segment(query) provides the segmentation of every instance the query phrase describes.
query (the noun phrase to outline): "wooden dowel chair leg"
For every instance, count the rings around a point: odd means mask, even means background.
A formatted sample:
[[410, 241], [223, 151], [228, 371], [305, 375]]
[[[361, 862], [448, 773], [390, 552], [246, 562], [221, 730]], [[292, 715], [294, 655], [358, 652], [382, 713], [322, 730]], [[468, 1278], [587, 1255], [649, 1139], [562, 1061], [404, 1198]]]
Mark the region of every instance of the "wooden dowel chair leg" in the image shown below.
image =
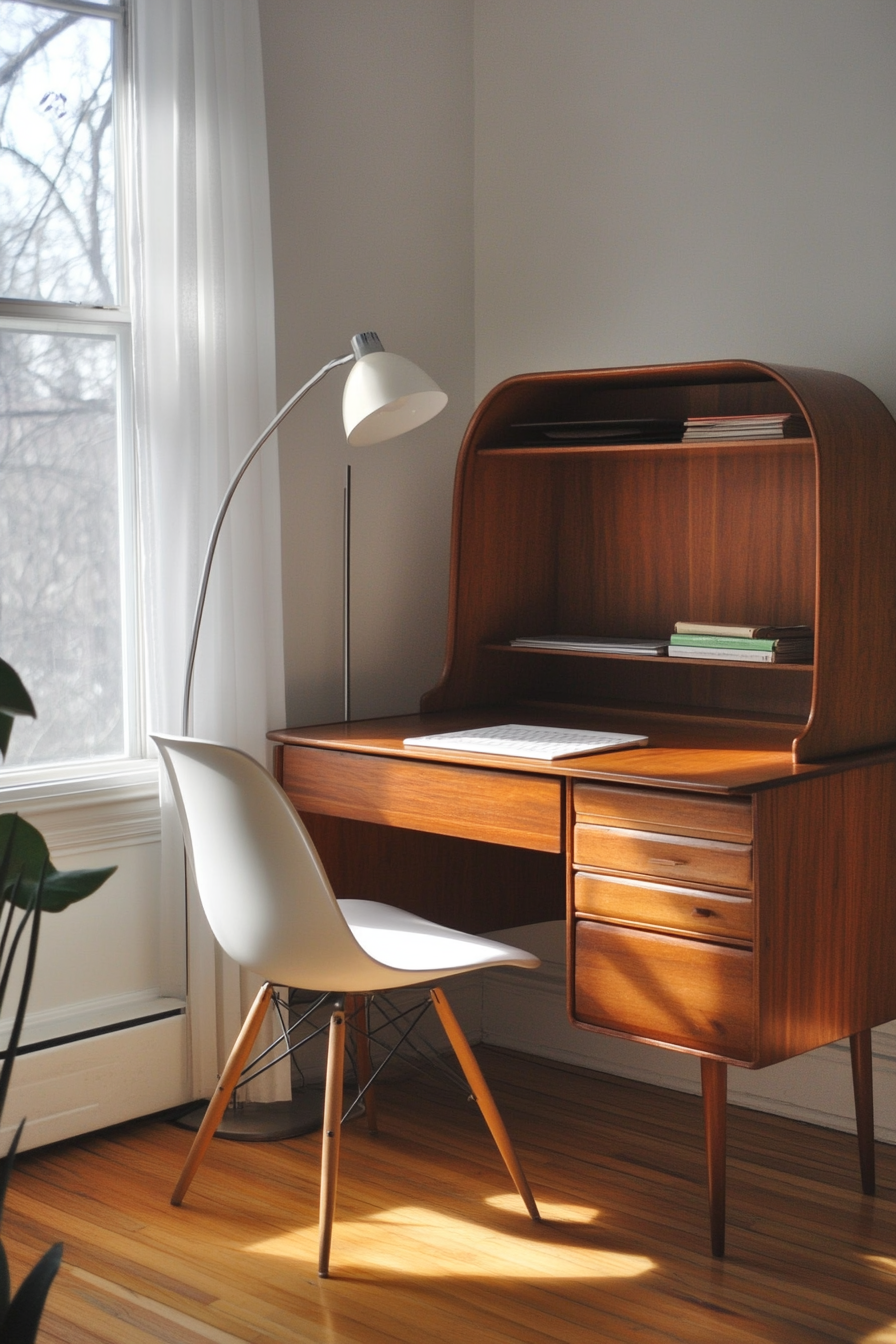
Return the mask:
[[442, 990], [434, 987], [431, 991], [431, 999], [461, 1068], [515, 1186], [533, 1221], [541, 1221], [537, 1206], [499, 1111], [473, 1052]]
[[358, 1089], [368, 1088], [363, 1097], [368, 1130], [372, 1134], [378, 1133], [375, 1089], [373, 1085], [368, 1086], [372, 1072], [369, 1034], [369, 998], [365, 995], [354, 995], [346, 999], [346, 1014], [347, 1020], [354, 1033], [356, 1052]]
[[323, 1125], [319, 1228], [319, 1258], [318, 1273], [320, 1277], [328, 1277], [332, 1229], [335, 1207], [340, 1145], [343, 1097], [345, 1036], [345, 1011], [336, 1009], [330, 1019]]
[[850, 1044], [862, 1189], [866, 1195], [874, 1195], [876, 1189], [875, 1166], [872, 1055], [870, 1028], [850, 1036]]
[[714, 1060], [703, 1058], [701, 1065], [710, 1222], [712, 1256], [723, 1257], [725, 1252], [726, 1208], [726, 1148], [727, 1126], [727, 1065]]
[[175, 1206], [181, 1204], [209, 1146], [252, 1050], [268, 1008], [273, 988], [271, 982], [266, 982], [260, 989], [237, 1038], [193, 1143], [170, 1201]]

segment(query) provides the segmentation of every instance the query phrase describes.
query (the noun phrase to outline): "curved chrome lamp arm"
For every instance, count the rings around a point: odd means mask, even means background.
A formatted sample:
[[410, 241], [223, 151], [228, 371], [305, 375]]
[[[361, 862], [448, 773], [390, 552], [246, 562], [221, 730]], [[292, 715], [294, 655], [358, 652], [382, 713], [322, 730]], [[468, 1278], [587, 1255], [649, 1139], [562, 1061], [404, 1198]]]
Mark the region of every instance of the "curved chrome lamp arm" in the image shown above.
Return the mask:
[[326, 363], [310, 380], [303, 385], [283, 407], [255, 442], [233, 477], [224, 496], [213, 526], [207, 550], [195, 612], [184, 686], [182, 717], [182, 734], [187, 737], [193, 676], [200, 629], [212, 564], [220, 532], [231, 501], [244, 474], [259, 451], [293, 408], [330, 370], [356, 360], [356, 354], [350, 353]]

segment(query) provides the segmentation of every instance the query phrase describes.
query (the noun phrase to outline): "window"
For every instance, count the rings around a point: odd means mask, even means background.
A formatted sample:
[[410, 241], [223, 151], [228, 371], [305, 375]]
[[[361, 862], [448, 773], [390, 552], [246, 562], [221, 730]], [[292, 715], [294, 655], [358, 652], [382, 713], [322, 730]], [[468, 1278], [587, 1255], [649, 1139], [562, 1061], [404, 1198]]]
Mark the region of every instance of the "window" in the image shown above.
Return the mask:
[[19, 670], [36, 703], [39, 719], [18, 724], [6, 764], [21, 768], [54, 767], [71, 776], [83, 764], [137, 755], [135, 522], [130, 403], [130, 342], [123, 240], [125, 5], [76, 0], [1, 0], [0, 22], [0, 655]]

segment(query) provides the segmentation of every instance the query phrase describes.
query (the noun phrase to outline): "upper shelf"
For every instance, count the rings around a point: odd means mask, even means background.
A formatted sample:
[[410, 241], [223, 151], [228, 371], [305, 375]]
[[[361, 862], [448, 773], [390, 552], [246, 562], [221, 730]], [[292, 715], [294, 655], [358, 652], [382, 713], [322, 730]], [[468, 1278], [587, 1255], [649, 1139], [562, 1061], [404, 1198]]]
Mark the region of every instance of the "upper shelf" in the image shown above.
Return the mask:
[[812, 438], [787, 439], [779, 438], [766, 440], [709, 440], [685, 442], [679, 441], [624, 444], [592, 444], [582, 443], [494, 446], [477, 448], [477, 457], [558, 457], [635, 454], [685, 454], [689, 456], [710, 455], [802, 454], [813, 452], [814, 444]]

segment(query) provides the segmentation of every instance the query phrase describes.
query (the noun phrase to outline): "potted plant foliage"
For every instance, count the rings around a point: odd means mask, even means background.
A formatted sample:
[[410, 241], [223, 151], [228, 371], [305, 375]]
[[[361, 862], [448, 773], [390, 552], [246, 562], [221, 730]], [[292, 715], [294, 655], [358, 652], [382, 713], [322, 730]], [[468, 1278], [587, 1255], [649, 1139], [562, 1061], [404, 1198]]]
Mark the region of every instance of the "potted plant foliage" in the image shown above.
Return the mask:
[[[0, 1117], [1, 1121], [26, 1012], [34, 971], [42, 913], [56, 913], [91, 894], [116, 870], [111, 868], [60, 872], [53, 866], [43, 835], [17, 814], [1, 814], [0, 819], [0, 1014], [18, 953], [24, 957], [24, 969], [10, 1036], [0, 1070]], [[61, 1262], [63, 1246], [59, 1242], [45, 1253], [12, 1295], [7, 1257], [0, 1239], [0, 1344], [34, 1344], [47, 1294]], [[5, 758], [15, 715], [36, 716], [32, 700], [14, 669], [0, 659], [0, 753]], [[8, 1152], [0, 1164], [0, 1219], [22, 1129], [25, 1119], [20, 1122]]]

